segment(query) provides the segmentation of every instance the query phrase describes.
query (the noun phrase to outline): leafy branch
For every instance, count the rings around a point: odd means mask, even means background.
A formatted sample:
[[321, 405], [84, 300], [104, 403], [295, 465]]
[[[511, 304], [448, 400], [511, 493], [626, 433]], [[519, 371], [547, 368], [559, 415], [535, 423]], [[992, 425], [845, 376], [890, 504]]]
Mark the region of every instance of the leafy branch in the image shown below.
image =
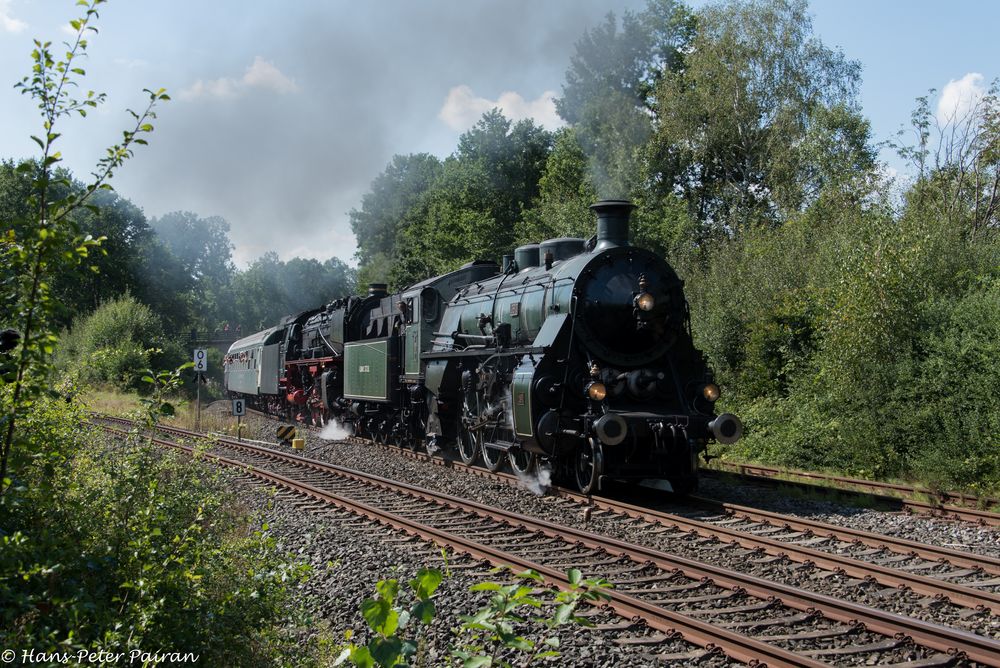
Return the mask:
[[[17, 305], [16, 317], [20, 325], [20, 344], [15, 363], [4, 365], [2, 381], [13, 385], [9, 406], [0, 420], [4, 433], [0, 462], [0, 497], [11, 484], [8, 474], [9, 458], [15, 442], [17, 417], [28, 401], [47, 390], [44, 382], [56, 338], [51, 319], [55, 306], [50, 297], [46, 276], [51, 276], [62, 265], [77, 266], [105, 239], [81, 236], [70, 214], [81, 207], [94, 208], [86, 202], [96, 191], [112, 189], [108, 181], [133, 154], [133, 146], [147, 144], [143, 136], [154, 131], [155, 105], [169, 99], [164, 90], [145, 90], [150, 99], [142, 114], [129, 110], [136, 123], [132, 128], [124, 131], [122, 141], [108, 148], [92, 174], [94, 180], [79, 193], [73, 193], [68, 175], [54, 172], [63, 157], [54, 147], [61, 135], [55, 130], [60, 119], [73, 114], [87, 116], [87, 111], [104, 102], [106, 95], [89, 90], [83, 98], [75, 98], [70, 92], [87, 72], [75, 63], [86, 56], [89, 35], [98, 31], [92, 24], [99, 16], [98, 7], [107, 0], [79, 0], [77, 4], [85, 8], [82, 16], [69, 22], [75, 33], [73, 41], [64, 43], [67, 49], [61, 61], [54, 56], [51, 42], [34, 41], [32, 73], [14, 86], [36, 101], [43, 120], [44, 135], [31, 137], [43, 152], [40, 161], [22, 163], [17, 170], [32, 176], [32, 192], [28, 203], [35, 216], [26, 229], [36, 231], [18, 240], [12, 229], [5, 240], [12, 275], [19, 278], [4, 287], [5, 302]], [[58, 196], [57, 186], [62, 186], [65, 194]]]

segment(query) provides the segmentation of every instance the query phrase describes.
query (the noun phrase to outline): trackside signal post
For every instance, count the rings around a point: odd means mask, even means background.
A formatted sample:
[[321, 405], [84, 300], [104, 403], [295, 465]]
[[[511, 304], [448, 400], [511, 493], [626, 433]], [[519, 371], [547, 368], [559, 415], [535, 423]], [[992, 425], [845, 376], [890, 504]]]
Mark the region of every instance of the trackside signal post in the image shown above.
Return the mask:
[[246, 408], [244, 399], [234, 399], [232, 402], [232, 414], [237, 417], [237, 430], [238, 440], [242, 442], [242, 427], [241, 420]]
[[195, 430], [200, 432], [200, 415], [201, 411], [200, 400], [200, 391], [202, 375], [207, 371], [207, 351], [204, 349], [194, 349], [193, 359], [197, 390], [196, 399], [196, 423]]

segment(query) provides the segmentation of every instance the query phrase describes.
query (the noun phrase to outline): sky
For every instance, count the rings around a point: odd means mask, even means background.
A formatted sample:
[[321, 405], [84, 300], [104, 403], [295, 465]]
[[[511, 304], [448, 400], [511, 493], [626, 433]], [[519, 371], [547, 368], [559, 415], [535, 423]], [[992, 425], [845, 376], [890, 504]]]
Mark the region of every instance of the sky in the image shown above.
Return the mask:
[[[576, 41], [610, 11], [640, 10], [645, 0], [377, 0], [299, 0], [281, 3], [238, 0], [113, 0], [100, 8], [99, 33], [90, 39], [83, 88], [107, 93], [106, 103], [86, 118], [66, 121], [57, 147], [75, 176], [84, 181], [105, 148], [119, 140], [130, 119], [125, 110], [145, 107], [143, 88], [166, 88], [172, 99], [159, 108], [155, 132], [113, 181], [116, 190], [152, 217], [181, 209], [229, 221], [236, 263], [243, 267], [267, 250], [283, 257], [339, 258], [352, 265], [356, 244], [347, 217], [394, 154], [428, 152], [443, 158], [455, 149], [458, 137], [495, 105], [513, 119], [530, 118], [552, 130], [561, 124], [554, 108]], [[877, 142], [890, 139], [909, 119], [916, 97], [935, 87], [934, 108], [952, 109], [976, 98], [1000, 72], [1000, 45], [991, 28], [1000, 24], [1000, 3], [923, 0], [812, 0], [813, 30], [824, 42], [863, 64], [860, 100]], [[31, 100], [12, 88], [29, 70], [33, 37], [58, 43], [69, 38], [67, 21], [77, 15], [73, 0], [0, 0], [0, 157], [17, 159], [37, 154], [29, 135], [40, 133], [40, 120]], [[892, 170], [905, 173], [905, 166], [887, 150], [882, 155]]]

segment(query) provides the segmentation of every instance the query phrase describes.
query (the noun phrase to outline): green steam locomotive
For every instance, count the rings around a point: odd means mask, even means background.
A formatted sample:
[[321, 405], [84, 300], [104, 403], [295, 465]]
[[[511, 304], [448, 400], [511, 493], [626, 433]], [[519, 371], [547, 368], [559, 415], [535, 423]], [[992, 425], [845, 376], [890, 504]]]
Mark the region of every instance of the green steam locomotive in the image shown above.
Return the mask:
[[737, 416], [714, 412], [720, 392], [702, 353], [694, 347], [682, 281], [660, 256], [628, 244], [630, 202], [606, 199], [590, 207], [597, 213], [597, 232], [591, 239], [561, 238], [519, 247], [500, 264], [477, 261], [390, 295], [383, 284], [372, 284], [366, 297], [343, 297], [320, 308], [285, 318], [277, 326], [235, 342], [226, 357], [226, 386], [231, 393], [266, 411], [315, 424], [338, 421], [360, 436], [431, 451], [443, 450], [469, 464], [479, 461], [493, 471], [508, 463], [517, 474], [531, 476], [544, 465], [588, 494], [597, 491], [609, 480], [633, 481], [685, 494], [697, 487], [697, 457], [711, 439], [730, 444], [740, 438], [743, 426]]

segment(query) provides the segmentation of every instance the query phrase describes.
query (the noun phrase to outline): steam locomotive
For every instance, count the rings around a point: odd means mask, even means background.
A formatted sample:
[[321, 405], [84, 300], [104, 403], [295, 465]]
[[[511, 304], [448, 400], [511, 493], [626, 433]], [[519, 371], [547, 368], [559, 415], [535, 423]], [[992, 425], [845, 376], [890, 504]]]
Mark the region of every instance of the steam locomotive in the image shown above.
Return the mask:
[[367, 296], [346, 296], [319, 308], [284, 318], [278, 325], [235, 342], [224, 359], [226, 390], [257, 408], [286, 418], [322, 424], [334, 419], [359, 435], [414, 448], [447, 449], [467, 464], [480, 460], [491, 471], [508, 464], [519, 474], [531, 474], [543, 461], [587, 494], [599, 490], [609, 480], [635, 481], [684, 494], [697, 486], [697, 457], [711, 439], [730, 444], [742, 436], [742, 422], [733, 414], [716, 415], [714, 407], [720, 393], [703, 354], [694, 347], [682, 281], [661, 257], [628, 243], [631, 202], [607, 199], [591, 206], [597, 216], [597, 234], [590, 239], [560, 238], [519, 247], [501, 262], [477, 261], [390, 295], [384, 284], [371, 284]]

